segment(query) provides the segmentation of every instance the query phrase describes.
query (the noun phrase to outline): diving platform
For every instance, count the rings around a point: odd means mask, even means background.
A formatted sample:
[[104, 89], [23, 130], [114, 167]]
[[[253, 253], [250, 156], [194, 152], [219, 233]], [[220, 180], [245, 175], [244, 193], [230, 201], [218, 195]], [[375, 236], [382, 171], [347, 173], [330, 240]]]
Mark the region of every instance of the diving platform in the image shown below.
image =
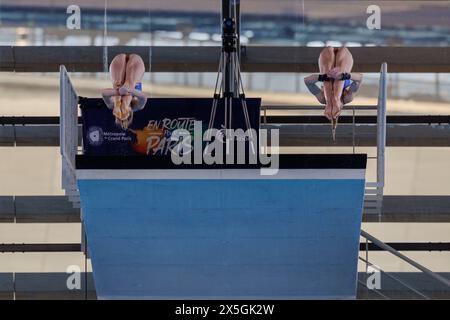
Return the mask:
[[89, 253], [98, 297], [105, 299], [120, 298], [143, 299], [268, 299], [329, 298], [355, 298], [360, 229], [364, 196], [366, 155], [281, 155], [279, 173], [273, 176], [261, 176], [259, 168], [251, 167], [177, 166], [151, 162], [144, 158], [133, 159], [117, 157], [85, 157], [77, 156], [76, 172]]
[[[188, 121], [201, 122], [203, 131], [208, 122], [213, 99], [149, 99], [145, 108], [135, 114], [130, 130], [124, 130], [114, 125], [114, 118], [101, 99], [78, 97], [63, 66], [61, 70], [61, 103], [60, 136], [63, 173], [63, 186], [69, 199], [81, 209], [81, 219], [86, 237], [83, 244], [91, 260], [97, 297], [103, 299], [356, 299], [358, 254], [363, 210], [379, 219], [384, 187], [384, 151], [386, 143], [386, 81], [387, 65], [383, 64], [380, 75], [380, 94], [377, 113], [375, 138], [377, 142], [377, 181], [366, 181], [367, 154], [277, 154], [278, 168], [273, 174], [261, 174], [271, 166], [263, 163], [259, 154], [257, 163], [247, 162], [236, 164], [207, 164], [204, 159], [199, 163], [175, 164], [167, 151], [172, 130], [178, 126], [193, 129]], [[251, 127], [260, 133], [261, 99], [247, 99]], [[234, 120], [240, 129], [244, 121], [237, 104], [232, 104]], [[78, 106], [82, 115], [82, 150], [78, 146], [79, 134]], [[220, 128], [223, 120], [219, 116], [213, 127]]]

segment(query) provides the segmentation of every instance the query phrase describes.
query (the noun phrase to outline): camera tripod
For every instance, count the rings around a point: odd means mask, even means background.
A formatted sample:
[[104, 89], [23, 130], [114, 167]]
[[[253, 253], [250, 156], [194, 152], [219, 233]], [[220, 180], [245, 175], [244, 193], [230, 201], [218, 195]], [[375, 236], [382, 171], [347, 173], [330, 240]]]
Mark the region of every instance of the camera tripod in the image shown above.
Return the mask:
[[[235, 28], [235, 21], [231, 18], [227, 18], [223, 20], [222, 49], [220, 57], [219, 68], [216, 79], [212, 106], [208, 129], [212, 129], [214, 127], [217, 109], [222, 95], [224, 101], [224, 121], [225, 137], [228, 136], [229, 129], [233, 129], [233, 104], [234, 98], [238, 98], [242, 107], [246, 128], [250, 135], [251, 142], [253, 142], [253, 136], [244, 89], [240, 68], [240, 62], [236, 47], [237, 41], [237, 36]], [[235, 80], [235, 92], [232, 90], [230, 80], [226, 76], [227, 72], [232, 75]], [[254, 151], [254, 145], [251, 143], [253, 153]]]

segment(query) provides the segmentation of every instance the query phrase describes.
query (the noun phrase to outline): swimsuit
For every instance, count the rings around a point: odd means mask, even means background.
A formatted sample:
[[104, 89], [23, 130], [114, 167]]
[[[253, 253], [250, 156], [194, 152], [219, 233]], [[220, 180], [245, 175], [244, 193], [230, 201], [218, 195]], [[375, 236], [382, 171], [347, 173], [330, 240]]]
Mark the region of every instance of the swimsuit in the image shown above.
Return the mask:
[[343, 90], [344, 90], [349, 87], [351, 86], [352, 81], [349, 79], [345, 80], [344, 81], [344, 85]]
[[[352, 82], [352, 80], [348, 79], [347, 80], [343, 80], [344, 82], [343, 91], [347, 89], [347, 88], [351, 86]], [[322, 87], [323, 89], [323, 86]]]
[[[137, 92], [142, 92], [142, 84], [143, 83], [139, 82], [135, 85], [133, 97], [137, 99], [137, 103], [131, 104], [130, 106], [133, 111], [134, 112], [142, 110], [145, 106], [147, 100], [143, 94], [141, 93], [138, 94]], [[112, 110], [114, 109], [114, 105], [112, 99], [113, 94], [112, 93], [109, 95], [103, 95], [103, 99], [107, 107]]]

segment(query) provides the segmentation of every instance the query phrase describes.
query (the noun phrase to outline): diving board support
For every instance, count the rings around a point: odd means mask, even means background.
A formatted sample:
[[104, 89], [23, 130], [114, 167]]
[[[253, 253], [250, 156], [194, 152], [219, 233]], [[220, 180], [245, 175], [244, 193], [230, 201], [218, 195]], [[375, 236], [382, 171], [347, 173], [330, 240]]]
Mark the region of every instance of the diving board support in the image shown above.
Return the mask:
[[75, 207], [80, 207], [79, 193], [76, 181], [75, 166], [75, 158], [78, 148], [78, 96], [72, 84], [68, 73], [64, 65], [60, 65], [60, 149], [62, 164], [62, 187], [65, 191], [66, 194]]

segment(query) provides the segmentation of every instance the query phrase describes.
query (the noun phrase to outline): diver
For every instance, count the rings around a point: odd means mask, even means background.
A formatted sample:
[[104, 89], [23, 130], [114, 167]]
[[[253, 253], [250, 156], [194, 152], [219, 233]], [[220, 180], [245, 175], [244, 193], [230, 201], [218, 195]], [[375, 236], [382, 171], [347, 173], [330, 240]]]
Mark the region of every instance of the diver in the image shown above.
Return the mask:
[[[324, 115], [332, 122], [333, 130], [333, 138], [338, 119], [342, 111], [343, 105], [350, 103], [359, 89], [362, 81], [363, 75], [360, 73], [352, 73], [353, 61], [352, 53], [345, 47], [336, 48], [330, 47], [326, 47], [321, 52], [318, 60], [319, 70], [320, 74], [313, 74], [305, 78], [304, 81], [308, 89], [317, 99], [321, 104], [325, 105]], [[319, 87], [315, 84], [322, 81], [323, 85]]]
[[116, 119], [116, 124], [125, 130], [129, 127], [133, 119], [133, 113], [144, 108], [147, 100], [146, 96], [142, 92], [142, 79], [145, 73], [145, 66], [141, 56], [134, 54], [118, 54], [112, 61], [110, 67], [110, 75], [112, 82], [113, 89], [106, 89], [102, 90], [102, 96], [105, 103], [109, 109], [113, 110], [113, 114]]

